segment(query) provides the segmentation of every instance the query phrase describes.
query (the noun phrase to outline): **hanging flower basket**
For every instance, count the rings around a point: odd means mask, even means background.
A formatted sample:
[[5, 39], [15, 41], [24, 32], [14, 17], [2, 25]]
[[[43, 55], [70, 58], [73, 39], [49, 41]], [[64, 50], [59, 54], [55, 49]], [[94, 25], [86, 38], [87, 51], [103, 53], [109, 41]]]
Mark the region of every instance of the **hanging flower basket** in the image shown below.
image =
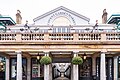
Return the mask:
[[77, 65], [79, 65], [83, 63], [83, 59], [79, 56], [75, 57], [73, 57], [72, 60], [72, 64]]
[[51, 64], [52, 60], [51, 57], [47, 56], [43, 56], [40, 61], [41, 64], [45, 64], [46, 65]]

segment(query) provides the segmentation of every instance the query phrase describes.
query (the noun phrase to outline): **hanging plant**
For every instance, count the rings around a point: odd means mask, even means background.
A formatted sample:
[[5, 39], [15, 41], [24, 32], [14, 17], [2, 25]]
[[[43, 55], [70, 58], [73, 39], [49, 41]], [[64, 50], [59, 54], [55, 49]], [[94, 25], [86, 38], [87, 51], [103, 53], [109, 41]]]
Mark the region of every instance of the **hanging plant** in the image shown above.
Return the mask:
[[47, 56], [43, 56], [40, 61], [41, 64], [45, 64], [46, 65], [51, 64], [52, 60], [51, 57]]
[[83, 63], [83, 59], [79, 56], [75, 56], [77, 57], [73, 57], [72, 60], [72, 64], [77, 65], [79, 65]]

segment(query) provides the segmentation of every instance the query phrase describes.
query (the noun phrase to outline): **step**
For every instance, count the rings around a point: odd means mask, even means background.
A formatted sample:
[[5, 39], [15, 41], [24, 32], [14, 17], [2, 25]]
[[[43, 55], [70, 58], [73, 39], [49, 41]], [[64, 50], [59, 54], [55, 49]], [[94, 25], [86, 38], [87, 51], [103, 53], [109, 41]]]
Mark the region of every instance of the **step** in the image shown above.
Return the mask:
[[69, 80], [69, 79], [64, 77], [60, 77], [56, 79], [54, 80]]

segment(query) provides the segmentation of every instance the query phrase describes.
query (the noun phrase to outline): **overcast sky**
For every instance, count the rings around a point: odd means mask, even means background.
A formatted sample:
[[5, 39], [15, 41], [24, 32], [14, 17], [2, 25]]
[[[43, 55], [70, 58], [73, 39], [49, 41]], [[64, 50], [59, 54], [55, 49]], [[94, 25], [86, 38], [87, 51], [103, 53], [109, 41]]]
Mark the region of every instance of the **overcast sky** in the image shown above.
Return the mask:
[[60, 6], [63, 6], [72, 10], [76, 12], [89, 18], [90, 18], [90, 23], [95, 23], [95, 22], [97, 19], [99, 23], [103, 22], [101, 20], [102, 13], [104, 8], [105, 9], [106, 8], [108, 13], [108, 17], [112, 16], [110, 15], [116, 13], [120, 13], [120, 0], [0, 0], [0, 14], [4, 15], [8, 15], [14, 19], [12, 20], [16, 20], [15, 15], [18, 9], [22, 12], [21, 13], [23, 19], [22, 23], [25, 23], [26, 19], [27, 21], [28, 19], [29, 23], [33, 23], [33, 19], [36, 17], [41, 15], [47, 12]]

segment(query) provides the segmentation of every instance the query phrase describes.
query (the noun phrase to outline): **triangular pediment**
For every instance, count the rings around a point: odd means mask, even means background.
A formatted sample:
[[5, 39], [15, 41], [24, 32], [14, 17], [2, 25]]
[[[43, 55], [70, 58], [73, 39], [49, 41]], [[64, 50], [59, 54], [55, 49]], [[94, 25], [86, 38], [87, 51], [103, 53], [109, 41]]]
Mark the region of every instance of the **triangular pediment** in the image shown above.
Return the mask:
[[[89, 22], [90, 20], [90, 19], [86, 17], [71, 10], [62, 6], [59, 7], [48, 12], [44, 14], [33, 19], [34, 22], [38, 24], [40, 24], [38, 23], [42, 24], [41, 21], [45, 21], [47, 24], [48, 24], [53, 17], [55, 18], [59, 16], [64, 16], [68, 18], [69, 17], [71, 21], [71, 23], [72, 21], [74, 25], [75, 23], [76, 25], [76, 20], [80, 20], [79, 19], [83, 21], [83, 22]], [[77, 21], [78, 24], [80, 22], [78, 21]], [[47, 20], [49, 21], [46, 21]], [[44, 23], [45, 22], [43, 22], [43, 23]], [[85, 23], [85, 24], [86, 24], [87, 23]]]

